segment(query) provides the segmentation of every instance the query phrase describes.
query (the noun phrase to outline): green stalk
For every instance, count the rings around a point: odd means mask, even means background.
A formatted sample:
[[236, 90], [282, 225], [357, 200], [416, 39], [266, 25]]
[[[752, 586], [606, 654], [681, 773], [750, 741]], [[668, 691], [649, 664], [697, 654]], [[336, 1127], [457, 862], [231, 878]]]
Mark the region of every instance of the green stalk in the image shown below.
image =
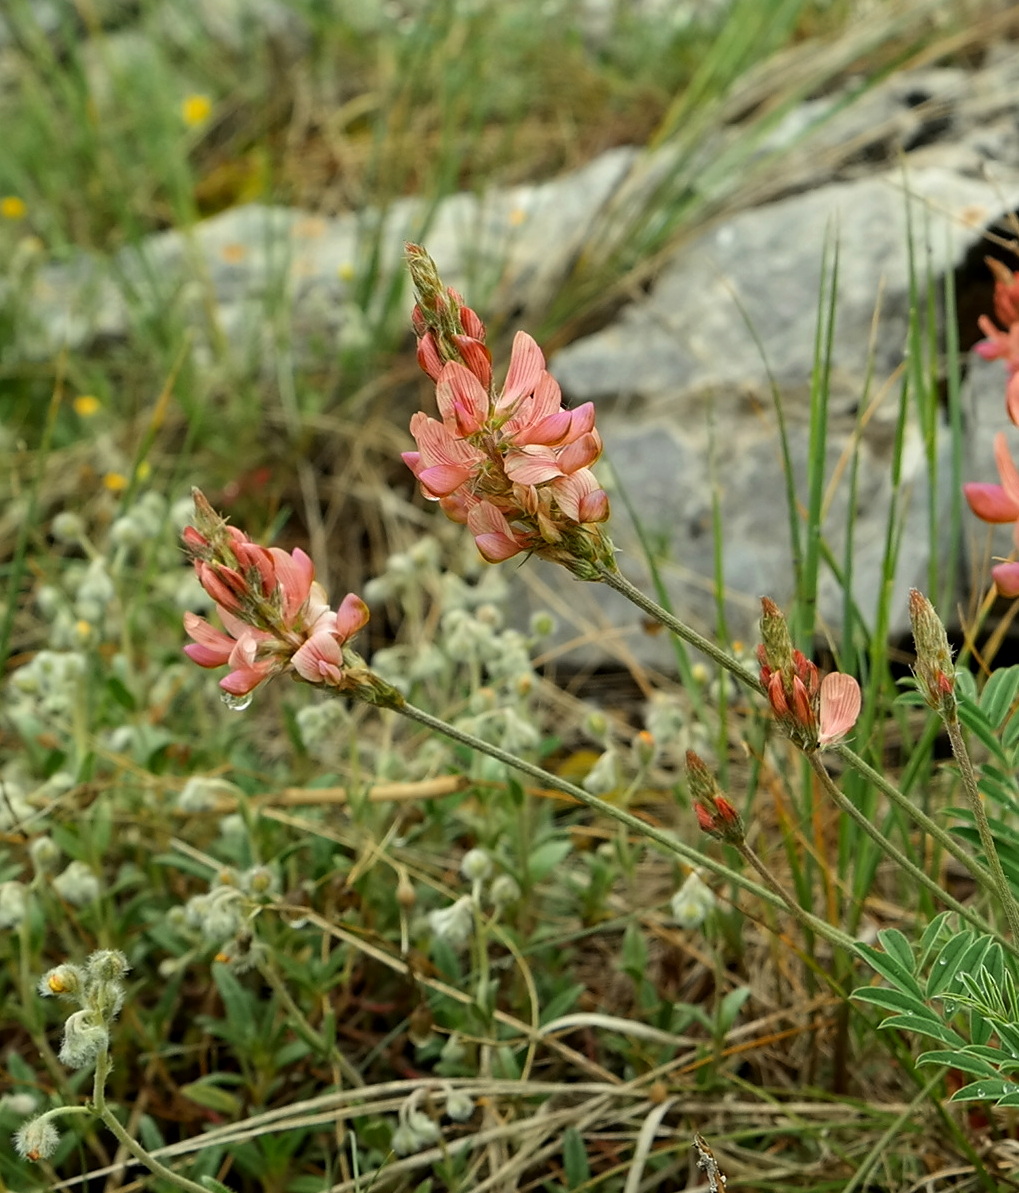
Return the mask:
[[[840, 809], [850, 817], [891, 858], [915, 881], [932, 892], [939, 901], [944, 903], [981, 932], [997, 935], [989, 924], [954, 898], [892, 843], [874, 823], [849, 800], [833, 781], [822, 761], [815, 752], [809, 755], [810, 764], [825, 790]], [[1005, 947], [1019, 959], [1019, 946], [1002, 941]]]
[[[534, 779], [543, 785], [561, 791], [600, 814], [615, 820], [643, 837], [653, 841], [688, 864], [702, 867], [737, 885], [773, 906], [788, 910], [789, 903], [786, 897], [756, 883], [716, 860], [695, 850], [630, 813], [543, 769], [436, 717], [408, 703], [388, 706], [395, 711], [473, 750], [484, 753]], [[801, 922], [836, 946], [855, 954], [855, 942], [846, 934], [807, 912], [802, 910]]]
[[[1009, 924], [1013, 942], [1019, 942], [1019, 910], [1002, 867], [988, 820], [972, 763], [955, 708], [943, 715], [954, 756], [959, 764], [963, 787], [974, 815], [978, 831], [993, 877], [993, 883], [1003, 907]], [[1011, 951], [1016, 951], [1014, 943]]]
[[97, 1057], [93, 1090], [93, 1106], [96, 1114], [130, 1154], [153, 1173], [188, 1193], [208, 1193], [208, 1188], [178, 1174], [154, 1158], [120, 1123], [105, 1101], [105, 1084], [111, 1068], [108, 1050], [104, 1047]]

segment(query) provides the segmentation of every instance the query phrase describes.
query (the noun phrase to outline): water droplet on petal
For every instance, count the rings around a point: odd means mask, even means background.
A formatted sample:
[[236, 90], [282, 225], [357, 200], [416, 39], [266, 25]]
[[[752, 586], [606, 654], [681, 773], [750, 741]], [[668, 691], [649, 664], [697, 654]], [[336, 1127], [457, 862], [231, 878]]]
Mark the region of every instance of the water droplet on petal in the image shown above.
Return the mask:
[[245, 710], [251, 705], [253, 697], [251, 692], [241, 695], [235, 695], [231, 693], [223, 691], [221, 694], [221, 700], [231, 710], [240, 712]]

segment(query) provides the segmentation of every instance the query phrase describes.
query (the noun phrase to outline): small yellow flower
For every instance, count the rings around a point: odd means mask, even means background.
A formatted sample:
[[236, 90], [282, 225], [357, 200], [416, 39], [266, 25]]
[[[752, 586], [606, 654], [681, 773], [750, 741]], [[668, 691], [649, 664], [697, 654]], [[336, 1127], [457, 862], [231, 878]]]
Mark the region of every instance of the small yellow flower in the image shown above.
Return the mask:
[[203, 124], [210, 116], [212, 109], [212, 102], [208, 96], [201, 94], [191, 94], [184, 99], [181, 110], [182, 119], [187, 126], [193, 127]]
[[9, 195], [0, 198], [0, 216], [9, 220], [19, 220], [25, 217], [27, 210], [27, 206], [24, 200], [17, 196]]
[[122, 474], [117, 472], [109, 472], [103, 478], [103, 484], [106, 489], [111, 492], [116, 493], [124, 491], [127, 487], [128, 483], [128, 478]]
[[143, 460], [138, 465], [135, 471], [137, 479], [144, 481], [151, 475], [151, 465], [147, 460]]
[[45, 979], [48, 987], [53, 994], [60, 994], [65, 992], [70, 988], [59, 968], [50, 972]]
[[78, 395], [73, 401], [72, 405], [76, 414], [83, 418], [89, 418], [95, 415], [101, 408], [101, 402], [95, 395]]
[[349, 263], [343, 263], [338, 267], [337, 272], [338, 276], [342, 281], [349, 282], [354, 280], [356, 273], [353, 265]]

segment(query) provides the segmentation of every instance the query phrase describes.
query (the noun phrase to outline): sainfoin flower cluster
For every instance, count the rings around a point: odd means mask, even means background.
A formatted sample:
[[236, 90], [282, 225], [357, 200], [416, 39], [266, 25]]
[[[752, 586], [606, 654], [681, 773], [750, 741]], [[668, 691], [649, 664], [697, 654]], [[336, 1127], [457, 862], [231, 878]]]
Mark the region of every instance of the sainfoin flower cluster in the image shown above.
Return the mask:
[[409, 425], [418, 449], [402, 455], [428, 498], [437, 501], [450, 519], [467, 525], [486, 561], [498, 562], [527, 551], [563, 563], [583, 578], [594, 578], [593, 563], [613, 567], [611, 546], [598, 525], [609, 517], [609, 500], [590, 469], [603, 450], [591, 403], [564, 410], [560, 388], [545, 366], [545, 358], [532, 336], [519, 331], [514, 339], [507, 375], [501, 391], [495, 392], [484, 324], [456, 291], [442, 285], [431, 259], [418, 246], [408, 246], [408, 257], [419, 300], [413, 315], [420, 365], [435, 383], [439, 420], [418, 411]]
[[[995, 276], [994, 305], [996, 318], [1005, 327], [1004, 331], [985, 315], [980, 316], [978, 323], [986, 338], [975, 345], [975, 350], [986, 359], [1000, 359], [1007, 366], [1006, 411], [1012, 423], [1019, 426], [1019, 278], [1001, 262], [988, 257], [987, 262]], [[1000, 431], [995, 439], [995, 457], [1000, 483], [971, 483], [963, 486], [964, 495], [973, 513], [982, 520], [992, 523], [1013, 523], [1013, 541], [1019, 549], [1019, 473], [1009, 451], [1005, 434]], [[1019, 597], [1019, 562], [1007, 561], [992, 567], [992, 576], [1000, 593], [1008, 597]]]
[[203, 588], [213, 599], [224, 630], [219, 630], [191, 611], [184, 615], [184, 627], [193, 641], [184, 650], [193, 661], [203, 667], [231, 667], [219, 685], [230, 697], [243, 698], [272, 676], [288, 671], [308, 682], [348, 689], [363, 680], [359, 657], [346, 650], [346, 644], [369, 620], [368, 608], [356, 594], [347, 594], [336, 611], [330, 608], [323, 588], [315, 581], [312, 560], [298, 548], [291, 553], [278, 548], [259, 546], [240, 530], [222, 521], [199, 491], [194, 492], [197, 526], [187, 527], [181, 537]]

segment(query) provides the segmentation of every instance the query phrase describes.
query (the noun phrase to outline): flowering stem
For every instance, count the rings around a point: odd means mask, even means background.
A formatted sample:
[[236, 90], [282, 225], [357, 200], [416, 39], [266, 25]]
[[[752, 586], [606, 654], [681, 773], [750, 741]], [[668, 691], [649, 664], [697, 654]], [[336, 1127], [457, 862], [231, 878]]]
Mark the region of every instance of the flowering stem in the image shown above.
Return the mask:
[[[953, 897], [891, 842], [852, 802], [837, 786], [818, 755], [812, 752], [807, 758], [825, 790], [841, 811], [854, 820], [871, 839], [875, 841], [884, 853], [899, 865], [901, 869], [921, 885], [925, 887], [941, 902], [949, 907], [981, 932], [993, 933], [993, 929], [983, 919]], [[1019, 947], [1008, 942], [1003, 942], [1010, 952], [1019, 958]]]
[[949, 737], [953, 753], [959, 765], [962, 781], [977, 827], [980, 838], [993, 878], [993, 883], [1003, 907], [1010, 928], [1013, 944], [1019, 945], [1019, 910], [999, 858], [984, 806], [984, 800], [980, 791], [958, 717], [953, 708], [942, 715]]
[[715, 644], [679, 620], [626, 579], [620, 572], [612, 570], [604, 565], [597, 565], [602, 580], [646, 613], [677, 635], [681, 639], [710, 657], [751, 689], [764, 696], [765, 691], [758, 678], [729, 654]]
[[[758, 872], [768, 886], [778, 897], [786, 909], [809, 931], [816, 931], [832, 943], [843, 945], [847, 943], [850, 949], [854, 949], [854, 942], [846, 935], [825, 922], [807, 913], [798, 902], [789, 895], [775, 876], [758, 855], [745, 841], [732, 842], [733, 846], [750, 866]], [[826, 975], [832, 982], [837, 981], [830, 975]], [[823, 930], [819, 930], [818, 925], [823, 925]]]
[[189, 1193], [208, 1193], [208, 1189], [178, 1174], [158, 1161], [139, 1143], [130, 1134], [121, 1124], [105, 1102], [105, 1084], [111, 1068], [108, 1049], [104, 1047], [97, 1056], [92, 1099], [94, 1111], [127, 1151], [154, 1174]]
[[[986, 887], [1000, 888], [995, 876], [953, 839], [947, 832], [861, 757], [842, 742], [827, 747], [837, 751], [844, 760], [911, 817], [925, 832], [970, 871], [976, 880]], [[764, 689], [757, 678], [730, 655], [683, 623], [633, 585], [617, 572], [601, 567], [601, 576], [604, 582], [685, 641], [708, 655], [751, 689], [764, 696]], [[881, 847], [891, 855], [889, 842], [882, 836]], [[988, 852], [989, 863], [993, 854]]]
[[[695, 850], [669, 834], [647, 823], [636, 816], [541, 768], [436, 717], [408, 703], [402, 703], [395, 711], [476, 751], [484, 753], [534, 779], [546, 787], [558, 790], [595, 811], [616, 821], [692, 865], [704, 867], [774, 906], [786, 908], [790, 905], [782, 892], [758, 884], [720, 862]], [[800, 908], [797, 917], [814, 932], [850, 952], [855, 953], [855, 942], [849, 936]]]

